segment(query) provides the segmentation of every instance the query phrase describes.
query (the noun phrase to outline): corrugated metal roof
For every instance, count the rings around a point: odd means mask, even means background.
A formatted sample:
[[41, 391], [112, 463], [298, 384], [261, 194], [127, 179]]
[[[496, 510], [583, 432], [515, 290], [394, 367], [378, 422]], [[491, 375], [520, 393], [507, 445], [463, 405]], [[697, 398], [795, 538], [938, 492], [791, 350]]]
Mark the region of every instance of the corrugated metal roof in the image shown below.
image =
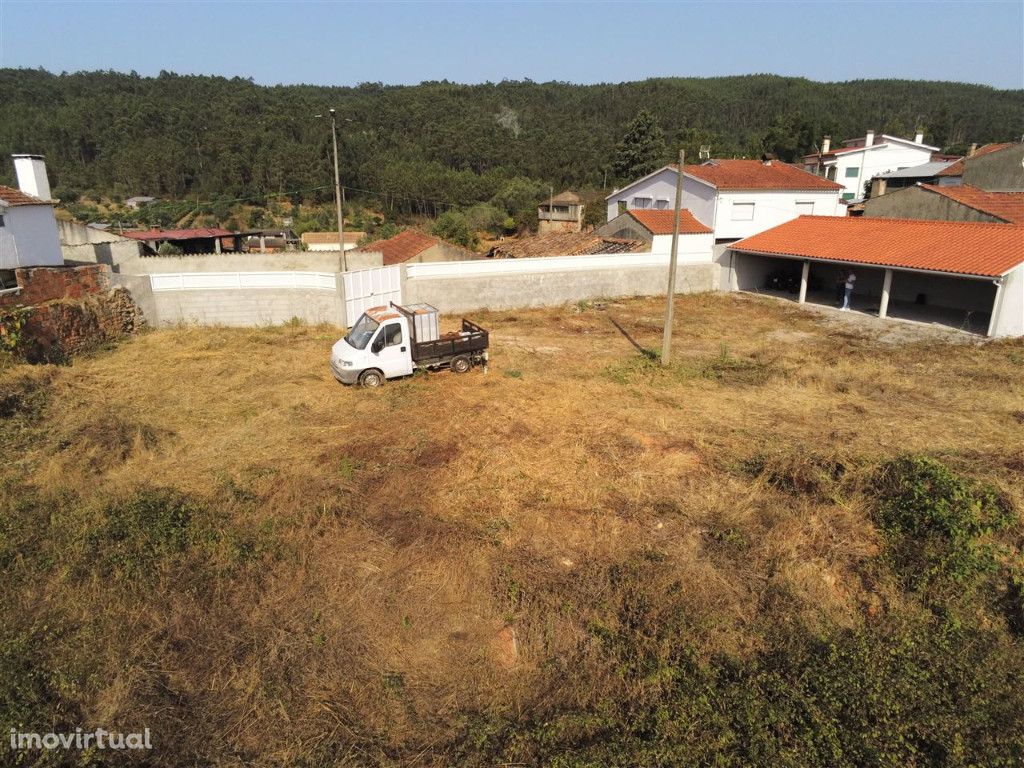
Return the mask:
[[874, 178], [887, 179], [910, 178], [928, 178], [939, 175], [939, 173], [955, 163], [957, 161], [946, 161], [942, 162], [930, 162], [882, 174], [877, 174]]
[[803, 216], [732, 244], [734, 250], [879, 266], [998, 278], [1024, 262], [1024, 227], [1009, 224], [847, 217]]

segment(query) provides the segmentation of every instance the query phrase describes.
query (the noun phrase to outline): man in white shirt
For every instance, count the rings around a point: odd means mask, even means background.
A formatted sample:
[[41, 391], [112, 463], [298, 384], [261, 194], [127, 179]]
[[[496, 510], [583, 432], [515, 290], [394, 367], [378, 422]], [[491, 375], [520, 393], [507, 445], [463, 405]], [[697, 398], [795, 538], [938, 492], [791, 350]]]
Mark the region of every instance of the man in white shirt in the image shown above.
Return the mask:
[[856, 280], [856, 276], [851, 270], [847, 276], [844, 288], [845, 288], [843, 303], [841, 310], [844, 311], [849, 311], [850, 307], [850, 301], [854, 288]]

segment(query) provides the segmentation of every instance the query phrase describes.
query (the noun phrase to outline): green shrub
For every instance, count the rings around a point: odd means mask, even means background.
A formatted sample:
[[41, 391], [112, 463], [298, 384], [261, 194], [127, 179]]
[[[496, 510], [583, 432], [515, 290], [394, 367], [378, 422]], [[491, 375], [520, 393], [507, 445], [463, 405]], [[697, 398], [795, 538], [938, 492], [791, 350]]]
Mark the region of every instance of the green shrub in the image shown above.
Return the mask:
[[993, 487], [961, 477], [937, 460], [919, 456], [904, 456], [889, 462], [880, 469], [875, 483], [876, 503], [873, 517], [887, 539], [886, 557], [895, 571], [911, 589], [923, 589], [931, 585], [953, 589], [971, 586], [981, 574], [995, 570], [997, 563], [989, 538], [991, 534], [1006, 529], [1016, 517], [1011, 506]]

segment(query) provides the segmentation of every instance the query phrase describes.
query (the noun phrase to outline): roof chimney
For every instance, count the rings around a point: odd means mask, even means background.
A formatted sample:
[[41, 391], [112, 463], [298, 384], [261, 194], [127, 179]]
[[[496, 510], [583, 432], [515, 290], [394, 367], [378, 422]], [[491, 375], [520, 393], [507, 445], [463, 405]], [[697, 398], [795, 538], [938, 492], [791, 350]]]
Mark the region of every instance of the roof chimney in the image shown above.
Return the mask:
[[865, 146], [869, 147], [874, 145], [875, 134], [875, 130], [868, 130], [866, 133], [865, 142]]
[[17, 154], [12, 156], [16, 173], [19, 189], [25, 193], [46, 201], [51, 200], [51, 192], [43, 155]]
[[914, 143], [919, 144], [923, 144], [924, 138], [924, 134], [923, 130], [919, 129], [918, 130], [915, 135], [914, 139]]
[[822, 142], [821, 153], [826, 154], [830, 151], [831, 141], [831, 135], [825, 135]]
[[976, 154], [977, 150], [977, 143], [972, 143], [971, 145], [967, 156], [972, 157]]

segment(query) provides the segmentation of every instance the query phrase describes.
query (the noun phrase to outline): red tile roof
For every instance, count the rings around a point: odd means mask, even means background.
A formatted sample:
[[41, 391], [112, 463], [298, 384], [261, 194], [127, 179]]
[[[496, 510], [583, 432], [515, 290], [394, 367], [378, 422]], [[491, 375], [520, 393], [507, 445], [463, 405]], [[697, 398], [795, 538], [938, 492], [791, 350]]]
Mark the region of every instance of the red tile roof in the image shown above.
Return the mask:
[[124, 231], [122, 235], [133, 239], [146, 241], [151, 240], [176, 240], [203, 239], [233, 236], [237, 233], [219, 228], [196, 228], [192, 229], [162, 230], [155, 229], [140, 231]]
[[733, 160], [714, 160], [704, 164], [685, 166], [685, 173], [709, 183], [721, 190], [767, 190], [836, 191], [843, 189], [841, 185], [778, 160], [766, 164], [759, 160], [737, 159]]
[[45, 201], [41, 199], [27, 194], [18, 189], [6, 186], [0, 185], [0, 200], [8, 206], [48, 205], [52, 205], [52, 201]]
[[405, 262], [440, 242], [437, 238], [414, 230], [406, 230], [391, 238], [374, 241], [360, 248], [359, 251], [380, 251], [383, 255], [383, 264], [386, 266]]
[[[673, 235], [674, 225], [674, 210], [643, 209], [633, 209], [626, 212], [654, 235]], [[684, 208], [680, 213], [680, 234], [703, 234], [712, 233], [711, 229], [697, 220], [689, 210]]]
[[[956, 177], [963, 175], [965, 165], [964, 164], [968, 158], [961, 158], [950, 166], [941, 171], [936, 175], [941, 177], [952, 176]], [[1008, 143], [998, 143], [985, 145], [977, 149], [972, 157], [977, 157], [1012, 146], [1012, 142]]]
[[735, 250], [890, 267], [992, 277], [999, 277], [1024, 262], [1024, 227], [1005, 224], [847, 217], [803, 216], [732, 244]]
[[940, 194], [961, 204], [984, 213], [997, 217], [1008, 223], [1024, 225], [1024, 192], [990, 192], [970, 185], [952, 186], [941, 186], [921, 184], [922, 188], [934, 193]]

